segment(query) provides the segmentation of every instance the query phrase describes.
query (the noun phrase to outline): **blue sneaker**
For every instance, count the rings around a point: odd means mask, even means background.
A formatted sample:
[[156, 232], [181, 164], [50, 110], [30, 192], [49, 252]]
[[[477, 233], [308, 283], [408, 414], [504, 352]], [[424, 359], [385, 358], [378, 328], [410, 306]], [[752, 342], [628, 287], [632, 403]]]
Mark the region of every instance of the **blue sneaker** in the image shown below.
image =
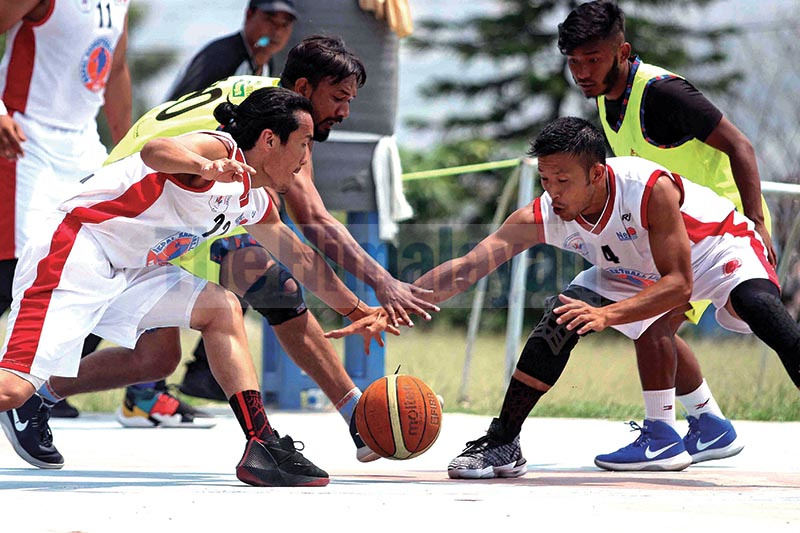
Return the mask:
[[702, 413], [699, 417], [687, 416], [689, 430], [683, 440], [687, 452], [691, 455], [692, 463], [697, 463], [705, 461], [730, 457], [739, 453], [744, 446], [737, 437], [737, 433], [730, 421], [708, 413]]
[[595, 459], [595, 464], [601, 468], [614, 471], [640, 471], [645, 470], [668, 471], [677, 471], [685, 469], [692, 463], [692, 458], [686, 450], [683, 441], [677, 432], [670, 426], [664, 422], [644, 419], [643, 427], [632, 421], [628, 423], [632, 428], [641, 432], [640, 436], [631, 444], [612, 453], [599, 455]]

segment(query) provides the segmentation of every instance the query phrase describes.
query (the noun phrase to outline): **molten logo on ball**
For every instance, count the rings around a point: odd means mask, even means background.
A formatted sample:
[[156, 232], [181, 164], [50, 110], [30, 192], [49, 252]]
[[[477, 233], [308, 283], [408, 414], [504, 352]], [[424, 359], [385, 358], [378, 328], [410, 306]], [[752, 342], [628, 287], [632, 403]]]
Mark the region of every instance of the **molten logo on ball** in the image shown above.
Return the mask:
[[441, 427], [441, 406], [435, 393], [421, 380], [413, 376], [403, 375], [390, 375], [375, 381], [367, 387], [355, 409], [356, 425], [360, 435], [369, 448], [383, 457], [395, 459], [408, 459], [422, 454], [435, 442]]

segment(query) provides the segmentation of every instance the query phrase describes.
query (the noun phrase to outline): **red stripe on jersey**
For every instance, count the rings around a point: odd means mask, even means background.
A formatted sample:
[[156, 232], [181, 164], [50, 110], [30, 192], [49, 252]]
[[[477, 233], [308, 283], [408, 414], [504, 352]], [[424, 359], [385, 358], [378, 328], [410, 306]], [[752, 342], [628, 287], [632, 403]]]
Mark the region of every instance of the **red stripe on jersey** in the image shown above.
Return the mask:
[[541, 197], [535, 199], [533, 203], [534, 223], [538, 225], [543, 225], [543, 217], [541, 207]]
[[648, 179], [645, 188], [642, 199], [640, 217], [642, 225], [645, 229], [649, 229], [649, 223], [647, 214], [650, 196], [657, 180], [664, 175], [672, 177], [672, 179], [676, 181], [681, 191], [680, 205], [682, 205], [684, 196], [682, 183], [680, 183], [680, 177], [676, 174], [670, 174], [663, 170], [660, 169], [653, 172]]
[[593, 234], [598, 235], [602, 232], [610, 219], [614, 211], [615, 200], [616, 196], [616, 179], [612, 168], [606, 165], [607, 173], [607, 188], [608, 196], [601, 217], [597, 223], [593, 224], [586, 221], [581, 214], [576, 218], [576, 222], [586, 230]]
[[6, 77], [6, 86], [2, 96], [2, 100], [8, 109], [25, 112], [34, 68], [35, 51], [36, 43], [32, 24], [23, 23], [15, 36], [14, 41], [10, 45], [12, 49]]
[[707, 237], [716, 237], [728, 234], [738, 237], [749, 238], [751, 247], [767, 273], [769, 278], [776, 286], [780, 288], [780, 284], [776, 273], [772, 265], [768, 262], [764, 245], [756, 236], [755, 232], [749, 229], [746, 222], [734, 223], [734, 213], [733, 211], [721, 222], [702, 222], [682, 212], [682, 214], [689, 238], [694, 244]]
[[59, 284], [63, 270], [81, 226], [80, 221], [68, 213], [54, 233], [48, 254], [38, 264], [36, 278], [33, 283], [24, 293], [8, 344], [6, 353], [2, 361], [3, 367], [29, 373], [38, 347], [43, 325], [52, 296], [53, 291]]
[[152, 205], [162, 194], [168, 175], [164, 173], [150, 173], [115, 199], [98, 203], [88, 207], [78, 207], [68, 213], [53, 235], [49, 254], [40, 261], [37, 267], [37, 275], [32, 285], [26, 290], [20, 303], [20, 309], [9, 342], [7, 352], [2, 362], [3, 367], [29, 372], [33, 359], [38, 347], [41, 331], [47, 312], [53, 291], [59, 284], [64, 266], [73, 246], [78, 233], [83, 224], [97, 224], [118, 217], [134, 218]]
[[146, 175], [115, 199], [100, 202], [89, 207], [76, 207], [70, 213], [78, 219], [81, 223], [98, 224], [116, 217], [134, 218], [150, 207], [160, 197], [163, 192], [166, 181], [170, 179], [171, 175], [161, 172], [154, 172]]
[[43, 24], [49, 20], [52, 15], [54, 11], [56, 2], [55, 1], [51, 1], [47, 12], [41, 20], [34, 22], [24, 22], [33, 26], [39, 26]]
[[[242, 194], [239, 199], [240, 208], [246, 206], [249, 202], [249, 195], [251, 188], [251, 178], [249, 173], [245, 171], [242, 182], [244, 189]], [[245, 164], [244, 156], [242, 150], [237, 148], [234, 158], [235, 160]]]
[[270, 195], [266, 194], [268, 205], [264, 215], [261, 219], [254, 223], [255, 224], [259, 224], [264, 222], [268, 217], [272, 210], [274, 203]]
[[0, 210], [3, 214], [4, 221], [0, 233], [0, 260], [12, 259], [16, 257], [15, 242], [15, 210], [16, 188], [16, 162], [0, 156]]
[[[234, 142], [228, 137], [213, 131], [203, 131], [202, 133], [214, 136], [224, 143], [228, 149], [228, 158], [233, 159], [241, 163], [245, 163], [244, 155], [241, 149], [236, 146]], [[242, 181], [244, 190], [239, 199], [240, 208], [246, 206], [249, 202], [249, 193], [251, 189], [251, 177], [249, 173], [245, 171]]]

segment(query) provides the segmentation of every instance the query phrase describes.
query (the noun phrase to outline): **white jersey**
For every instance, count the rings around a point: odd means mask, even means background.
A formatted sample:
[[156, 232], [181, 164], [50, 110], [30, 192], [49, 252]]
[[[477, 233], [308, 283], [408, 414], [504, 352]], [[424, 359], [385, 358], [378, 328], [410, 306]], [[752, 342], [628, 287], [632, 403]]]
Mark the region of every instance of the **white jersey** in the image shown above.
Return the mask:
[[0, 97], [9, 110], [23, 113], [44, 124], [70, 130], [78, 130], [92, 124], [104, 100], [104, 91], [111, 68], [114, 51], [124, 28], [129, 0], [52, 0], [50, 9], [43, 19], [37, 22], [19, 21], [6, 34], [6, 49], [0, 65]]
[[[553, 212], [550, 196], [546, 193], [534, 201], [535, 222], [543, 225], [546, 243], [578, 254], [597, 267], [579, 274], [574, 283], [587, 287], [613, 301], [629, 297], [662, 278], [654, 262], [648, 231], [647, 210], [652, 188], [658, 178], [668, 175], [682, 190], [681, 213], [690, 241], [694, 286], [691, 300], [711, 299], [718, 309], [724, 306], [730, 291], [744, 279], [767, 278], [779, 286], [777, 276], [768, 261], [765, 247], [750, 221], [736, 211], [733, 203], [708, 189], [683, 178], [650, 161], [636, 157], [620, 157], [607, 159], [607, 176], [608, 201], [598, 221], [593, 225], [580, 216], [572, 221], [565, 221]], [[733, 324], [718, 313], [720, 324], [734, 330], [745, 331], [741, 324]], [[632, 334], [623, 327], [618, 328], [635, 339], [644, 329]], [[654, 321], [655, 317], [642, 323], [645, 328]]]
[[[61, 203], [59, 210], [68, 213], [62, 224], [76, 224], [88, 231], [101, 247], [113, 268], [135, 268], [166, 263], [189, 251], [208, 238], [226, 233], [235, 227], [258, 223], [268, 215], [272, 206], [271, 199], [263, 188], [250, 189], [250, 175], [245, 173], [243, 182], [224, 183], [212, 181], [200, 189], [190, 189], [170, 174], [155, 171], [143, 163], [139, 152], [103, 168], [85, 180], [84, 191]], [[216, 136], [228, 145], [230, 158], [245, 162], [244, 155], [230, 136], [226, 133], [209, 131], [204, 133]]]

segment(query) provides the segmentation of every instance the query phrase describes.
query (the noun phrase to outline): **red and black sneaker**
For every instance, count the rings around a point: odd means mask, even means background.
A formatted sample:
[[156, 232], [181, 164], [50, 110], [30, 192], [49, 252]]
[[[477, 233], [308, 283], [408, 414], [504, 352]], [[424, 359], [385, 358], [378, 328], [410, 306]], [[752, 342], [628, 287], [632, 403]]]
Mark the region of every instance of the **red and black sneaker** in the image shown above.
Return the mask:
[[[312, 486], [326, 486], [329, 482], [329, 477], [327, 473], [313, 464], [300, 453], [303, 448], [303, 443], [294, 440], [289, 436], [280, 437], [276, 431], [265, 440], [253, 438], [248, 441], [242, 458], [236, 468], [236, 475], [239, 480], [249, 485], [271, 487]], [[301, 448], [297, 449], [296, 444], [300, 444]]]
[[116, 417], [120, 424], [126, 427], [202, 428], [210, 428], [216, 426], [216, 420], [200, 416], [200, 412], [166, 392], [149, 387], [127, 387], [123, 403], [116, 413]]

